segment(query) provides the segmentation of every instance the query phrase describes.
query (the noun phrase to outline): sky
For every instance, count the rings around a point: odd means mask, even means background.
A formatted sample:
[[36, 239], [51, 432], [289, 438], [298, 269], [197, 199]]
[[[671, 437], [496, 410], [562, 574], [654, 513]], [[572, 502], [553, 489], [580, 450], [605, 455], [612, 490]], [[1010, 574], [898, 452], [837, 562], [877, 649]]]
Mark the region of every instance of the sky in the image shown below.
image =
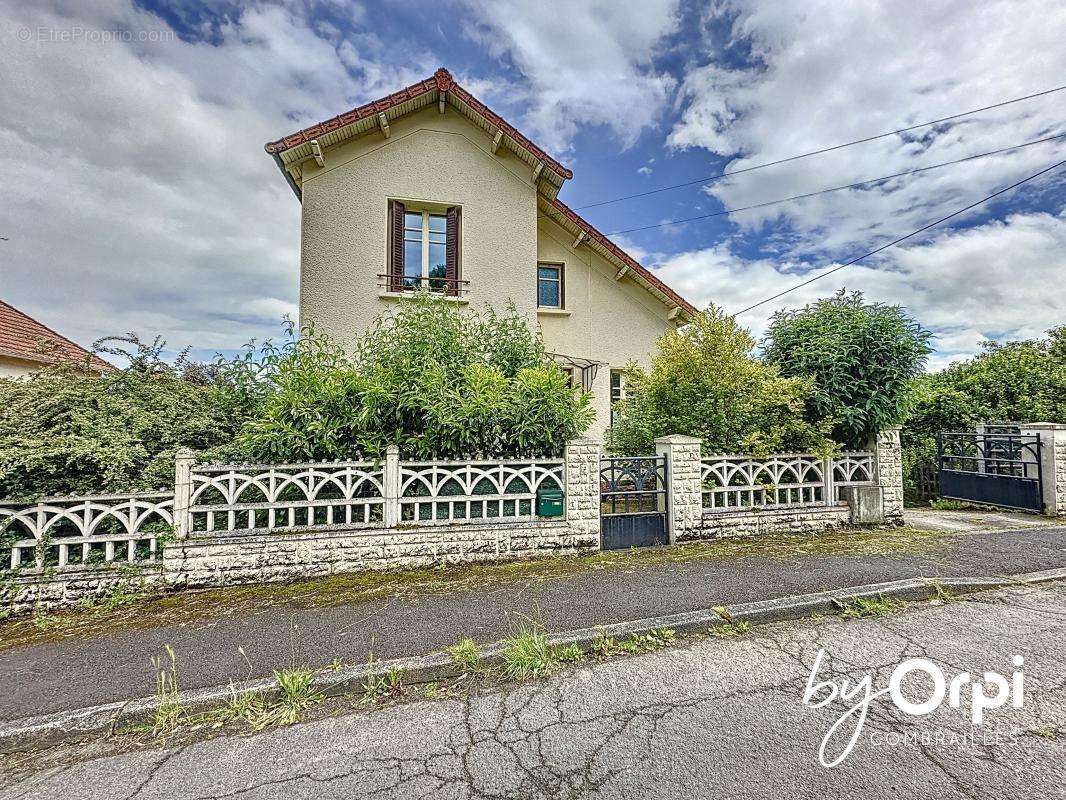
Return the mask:
[[[1055, 0], [898, 3], [844, 0], [684, 2], [677, 0], [514, 0], [205, 2], [0, 0], [0, 238], [0, 297], [86, 346], [99, 337], [132, 331], [204, 357], [281, 333], [281, 317], [295, 314], [299, 276], [300, 205], [262, 148], [266, 142], [427, 77], [443, 64], [462, 84], [575, 172], [560, 197], [613, 238], [693, 303], [736, 312], [1066, 159], [1066, 138], [803, 200], [727, 214], [730, 209], [876, 178], [1066, 133], [1066, 90], [810, 158], [619, 202], [582, 206], [733, 171], [1054, 88], [1066, 82], [1066, 4]], [[843, 288], [905, 308], [935, 335], [931, 369], [970, 356], [986, 341], [1035, 337], [1066, 320], [1066, 165], [902, 244], [737, 317], [758, 338], [774, 310], [801, 306]], [[679, 224], [660, 224], [709, 213], [717, 216]]]

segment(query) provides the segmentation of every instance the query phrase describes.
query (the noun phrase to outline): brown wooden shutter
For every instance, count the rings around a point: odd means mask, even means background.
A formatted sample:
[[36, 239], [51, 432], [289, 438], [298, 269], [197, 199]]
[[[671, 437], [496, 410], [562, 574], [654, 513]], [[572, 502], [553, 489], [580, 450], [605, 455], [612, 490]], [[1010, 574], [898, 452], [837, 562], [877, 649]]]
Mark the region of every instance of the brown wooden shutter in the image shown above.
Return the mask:
[[446, 290], [449, 295], [459, 295], [459, 247], [461, 224], [461, 209], [457, 207], [450, 207], [446, 213]]
[[395, 292], [404, 291], [404, 245], [405, 205], [399, 201], [391, 200], [389, 204], [388, 236], [389, 268], [389, 290]]

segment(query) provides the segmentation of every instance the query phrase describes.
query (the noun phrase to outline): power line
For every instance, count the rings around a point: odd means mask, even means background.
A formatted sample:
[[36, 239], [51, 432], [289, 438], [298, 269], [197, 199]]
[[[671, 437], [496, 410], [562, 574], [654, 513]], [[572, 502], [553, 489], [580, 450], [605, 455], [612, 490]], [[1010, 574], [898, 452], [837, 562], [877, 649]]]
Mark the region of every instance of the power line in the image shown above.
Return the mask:
[[853, 188], [866, 186], [903, 176], [915, 174], [1003, 153], [1038, 144], [1056, 140], [1066, 137], [1066, 132], [1052, 136], [1020, 144], [940, 163], [849, 184], [814, 191], [742, 207], [726, 209], [701, 215], [632, 228], [608, 232], [607, 236], [625, 234], [696, 221], [803, 199]]
[[879, 134], [756, 165], [728, 171], [705, 177], [667, 186], [575, 207], [577, 211], [647, 196], [692, 185], [711, 182], [727, 177], [745, 173], [869, 142], [960, 118], [1058, 92], [1066, 89], [1066, 85], [1001, 102], [990, 105]]
[[1066, 159], [1050, 166], [1011, 185], [997, 191], [969, 205], [890, 242], [789, 288], [734, 313], [733, 316], [737, 316], [772, 301], [834, 273], [877, 253], [889, 248], [976, 207], [994, 198], [1066, 164]]

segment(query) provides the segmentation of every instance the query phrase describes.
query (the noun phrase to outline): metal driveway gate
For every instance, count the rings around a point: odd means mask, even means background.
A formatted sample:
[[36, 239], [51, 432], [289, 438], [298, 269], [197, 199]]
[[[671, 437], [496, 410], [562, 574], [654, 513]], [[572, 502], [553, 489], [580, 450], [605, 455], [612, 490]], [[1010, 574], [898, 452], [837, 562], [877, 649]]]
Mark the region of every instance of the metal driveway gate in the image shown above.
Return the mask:
[[1016, 433], [970, 433], [942, 432], [937, 434], [937, 450], [939, 491], [941, 497], [1042, 513], [1044, 509], [1041, 449], [1042, 445], [1039, 435], [1024, 435]]
[[667, 465], [665, 456], [647, 456], [643, 457], [609, 457], [601, 460], [600, 479], [601, 501], [601, 546], [603, 550], [615, 550], [669, 543], [666, 525], [666, 509]]

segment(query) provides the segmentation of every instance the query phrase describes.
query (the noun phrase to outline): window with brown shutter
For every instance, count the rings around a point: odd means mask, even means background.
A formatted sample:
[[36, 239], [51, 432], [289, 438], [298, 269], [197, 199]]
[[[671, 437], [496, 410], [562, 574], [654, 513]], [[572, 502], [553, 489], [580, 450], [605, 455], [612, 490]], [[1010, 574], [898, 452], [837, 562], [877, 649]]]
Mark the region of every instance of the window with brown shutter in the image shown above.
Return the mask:
[[390, 291], [398, 292], [404, 290], [404, 270], [405, 206], [401, 201], [389, 200], [389, 266], [388, 270]]
[[421, 208], [395, 200], [389, 200], [389, 214], [387, 287], [392, 293], [422, 289], [458, 296], [464, 282], [459, 279], [461, 264], [461, 208], [427, 204], [428, 208]]
[[446, 213], [446, 273], [445, 273], [447, 293], [454, 296], [458, 294], [459, 265], [461, 225], [461, 209], [457, 207], [450, 207]]

